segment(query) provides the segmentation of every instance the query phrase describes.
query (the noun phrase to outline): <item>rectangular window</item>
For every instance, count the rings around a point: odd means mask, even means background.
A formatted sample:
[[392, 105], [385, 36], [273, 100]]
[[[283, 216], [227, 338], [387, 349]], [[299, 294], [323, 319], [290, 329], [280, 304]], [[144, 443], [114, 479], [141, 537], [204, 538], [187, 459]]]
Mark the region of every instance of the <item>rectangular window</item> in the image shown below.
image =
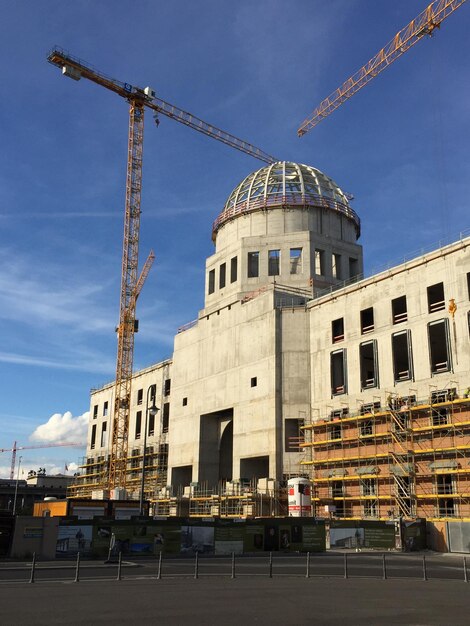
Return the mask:
[[407, 330], [392, 335], [392, 352], [394, 379], [395, 383], [407, 380], [412, 380], [413, 376], [412, 357], [411, 335], [411, 331]]
[[392, 300], [392, 316], [393, 324], [398, 324], [407, 321], [407, 303], [406, 296], [402, 296]]
[[142, 416], [142, 411], [137, 411], [136, 415], [135, 430], [135, 439], [139, 439], [141, 436]]
[[106, 447], [107, 443], [107, 422], [103, 422], [102, 424], [101, 439], [101, 447]]
[[188, 399], [187, 397], [183, 397], [182, 402], [182, 406], [187, 406], [188, 404]]
[[428, 308], [428, 312], [431, 313], [441, 310], [445, 309], [444, 286], [442, 282], [433, 285], [427, 288]]
[[220, 265], [219, 270], [219, 289], [221, 289], [225, 287], [226, 283], [226, 263], [224, 263]]
[[373, 306], [369, 308], [365, 309], [360, 312], [361, 334], [366, 334], [374, 330], [374, 313]]
[[467, 291], [468, 297], [470, 300], [470, 272], [468, 272], [467, 275]]
[[268, 276], [276, 276], [280, 275], [280, 250], [268, 250]]
[[364, 420], [360, 422], [359, 427], [359, 431], [360, 437], [365, 437], [373, 435], [373, 421], [371, 420]]
[[437, 474], [436, 477], [436, 488], [437, 494], [450, 494], [454, 493], [454, 482], [452, 474]]
[[247, 272], [248, 278], [255, 277], [259, 277], [259, 252], [248, 252], [248, 270]]
[[359, 349], [360, 370], [361, 380], [361, 390], [378, 387], [378, 369], [377, 346], [377, 342], [375, 340], [360, 344]]
[[300, 445], [304, 440], [301, 428], [304, 424], [304, 420], [292, 418], [287, 418], [284, 423], [285, 425], [285, 452], [298, 452], [302, 449]]
[[92, 427], [91, 438], [91, 446], [90, 444], [91, 449], [93, 449], [95, 448], [96, 440], [96, 425], [95, 423]]
[[137, 392], [137, 405], [141, 405], [143, 401], [143, 389], [139, 389]]
[[98, 405], [94, 405], [93, 410], [93, 419], [97, 419], [98, 413]]
[[331, 484], [331, 497], [335, 498], [336, 497], [343, 497], [344, 495], [344, 486], [343, 481], [333, 481]]
[[358, 276], [359, 274], [358, 268], [359, 266], [358, 260], [350, 257], [349, 260], [349, 278], [354, 278]]
[[171, 403], [164, 403], [163, 407], [162, 418], [162, 432], [166, 434], [169, 430], [170, 405], [170, 404]]
[[365, 479], [361, 480], [361, 495], [366, 496], [372, 496], [377, 495], [377, 480], [373, 478], [371, 479]]
[[290, 248], [290, 274], [293, 275], [302, 273], [302, 248]]
[[231, 274], [231, 279], [230, 277], [231, 283], [232, 283], [236, 282], [238, 277], [238, 258], [234, 256], [231, 260], [231, 266], [230, 264]]
[[209, 271], [208, 278], [208, 293], [209, 295], [214, 293], [215, 291], [215, 269], [213, 269]]
[[153, 414], [149, 410], [148, 415], [148, 436], [153, 436], [155, 433], [155, 414]]
[[328, 427], [328, 432], [327, 434], [328, 440], [340, 440], [342, 437], [342, 429], [341, 424], [333, 424]]
[[341, 267], [341, 255], [337, 254], [338, 253], [333, 253], [332, 256], [332, 274], [333, 278], [340, 280], [342, 278]]
[[374, 501], [365, 501], [363, 504], [363, 513], [364, 517], [370, 517], [375, 518], [378, 516], [377, 513], [377, 503]]
[[332, 321], [332, 343], [336, 343], [340, 342], [344, 340], [344, 318], [339, 318]]
[[431, 420], [431, 424], [434, 426], [447, 424], [449, 421], [448, 408], [432, 408]]
[[105, 401], [103, 407], [103, 416], [108, 416], [108, 408], [109, 406], [108, 401]]
[[164, 395], [166, 396], [170, 395], [171, 385], [171, 379], [166, 379], [164, 383]]
[[332, 395], [338, 395], [347, 393], [347, 380], [346, 357], [346, 350], [338, 350], [331, 353], [331, 362], [330, 366]]
[[251, 387], [256, 387], [257, 385], [257, 377], [252, 377], [251, 380]]
[[325, 254], [323, 250], [316, 249], [315, 252], [315, 274], [320, 275], [325, 275], [325, 262], [324, 260]]
[[430, 360], [431, 372], [433, 374], [438, 374], [442, 372], [446, 372], [451, 371], [451, 357], [448, 327], [448, 319], [440, 320], [428, 324], [428, 333]]

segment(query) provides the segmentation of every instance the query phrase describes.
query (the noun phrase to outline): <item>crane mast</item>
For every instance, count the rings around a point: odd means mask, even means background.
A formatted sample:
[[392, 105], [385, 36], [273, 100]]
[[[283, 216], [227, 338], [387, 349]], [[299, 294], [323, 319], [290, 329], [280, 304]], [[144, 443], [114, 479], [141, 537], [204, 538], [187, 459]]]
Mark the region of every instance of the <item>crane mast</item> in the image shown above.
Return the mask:
[[148, 87], [142, 89], [109, 77], [59, 48], [55, 48], [47, 57], [50, 63], [61, 68], [63, 74], [77, 81], [84, 77], [128, 100], [130, 107], [124, 229], [121, 280], [119, 324], [117, 328], [118, 340], [111, 450], [108, 475], [104, 482], [109, 489], [116, 487], [125, 488], [127, 473], [128, 437], [130, 414], [134, 345], [134, 337], [136, 330], [135, 310], [137, 298], [154, 259], [153, 251], [149, 256], [139, 277], [137, 279], [141, 204], [144, 115], [146, 107], [152, 109], [155, 114], [161, 114], [247, 154], [267, 163], [273, 163], [278, 160], [251, 144], [234, 136], [167, 102], [156, 97], [155, 92]]
[[426, 35], [431, 36], [436, 28], [440, 28], [441, 22], [463, 4], [467, 0], [434, 0], [423, 12], [397, 33], [393, 39], [366, 64], [324, 100], [301, 125], [296, 133], [301, 137], [313, 128], [350, 98], [375, 77]]

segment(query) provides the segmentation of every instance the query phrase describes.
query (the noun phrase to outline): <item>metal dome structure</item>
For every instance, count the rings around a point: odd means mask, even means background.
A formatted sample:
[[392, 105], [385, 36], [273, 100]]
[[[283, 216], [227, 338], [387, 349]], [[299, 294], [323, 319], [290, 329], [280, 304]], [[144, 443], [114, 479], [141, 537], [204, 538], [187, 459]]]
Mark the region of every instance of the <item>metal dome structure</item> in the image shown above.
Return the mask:
[[213, 240], [221, 226], [237, 217], [251, 212], [279, 208], [301, 208], [308, 209], [312, 207], [328, 209], [340, 213], [353, 221], [356, 228], [358, 238], [360, 234], [360, 218], [350, 206], [346, 195], [333, 180], [317, 169], [308, 165], [285, 161], [280, 161], [262, 168], [250, 174], [233, 190], [224, 206], [223, 210], [213, 224]]

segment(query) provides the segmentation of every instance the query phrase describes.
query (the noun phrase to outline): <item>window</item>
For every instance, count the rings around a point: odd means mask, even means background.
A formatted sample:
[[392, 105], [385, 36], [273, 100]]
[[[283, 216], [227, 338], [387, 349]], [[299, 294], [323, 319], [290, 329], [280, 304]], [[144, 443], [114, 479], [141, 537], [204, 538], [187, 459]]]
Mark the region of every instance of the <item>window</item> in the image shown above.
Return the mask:
[[362, 422], [361, 420], [359, 427], [360, 437], [367, 437], [373, 435], [373, 421], [371, 420], [363, 420]]
[[407, 303], [406, 296], [402, 296], [392, 300], [392, 316], [393, 324], [398, 324], [407, 321]]
[[336, 343], [340, 342], [344, 340], [344, 318], [339, 318], [332, 321], [332, 343]]
[[231, 274], [231, 279], [230, 277], [231, 283], [232, 283], [236, 282], [238, 277], [238, 261], [237, 257], [233, 257], [231, 260], [231, 266], [230, 264]]
[[364, 517], [371, 517], [376, 518], [377, 516], [377, 505], [376, 501], [365, 501], [363, 504], [363, 513]]
[[365, 309], [360, 312], [361, 334], [365, 334], [374, 331], [374, 314], [373, 307], [369, 308]]
[[340, 280], [342, 278], [341, 267], [341, 255], [337, 254], [338, 253], [333, 253], [332, 256], [332, 274], [333, 278]]
[[170, 395], [171, 385], [171, 379], [166, 379], [164, 383], [164, 395], [166, 396]]
[[412, 357], [411, 335], [411, 331], [407, 330], [392, 335], [392, 354], [394, 378], [395, 383], [407, 380], [412, 380], [413, 376]]
[[377, 346], [377, 342], [375, 340], [360, 344], [359, 349], [360, 370], [361, 382], [361, 388], [362, 390], [379, 386], [378, 381], [378, 369]]
[[150, 412], [149, 410], [148, 417], [148, 436], [153, 436], [155, 433], [155, 415]]
[[280, 275], [280, 250], [268, 250], [268, 276], [276, 276]]
[[188, 402], [188, 398], [187, 397], [183, 397], [182, 402], [182, 406], [187, 406]]
[[95, 448], [96, 438], [96, 425], [95, 423], [92, 427], [91, 436], [91, 446], [90, 444], [91, 449], [93, 449]]
[[291, 418], [286, 418], [284, 424], [285, 422], [285, 452], [298, 452], [302, 449], [300, 445], [304, 440], [301, 428], [304, 424], [304, 420]]
[[251, 387], [256, 387], [257, 385], [257, 377], [252, 377], [251, 380]]
[[315, 252], [315, 274], [320, 275], [325, 275], [325, 265], [324, 258], [325, 254], [323, 250], [316, 249]]
[[209, 271], [208, 278], [208, 293], [209, 295], [214, 293], [215, 289], [215, 269], [213, 269]]
[[470, 272], [468, 272], [467, 275], [467, 291], [468, 297], [470, 300]]
[[290, 248], [290, 274], [293, 275], [302, 273], [302, 248]]
[[444, 286], [442, 282], [431, 286], [427, 288], [428, 308], [428, 312], [431, 313], [441, 310], [445, 309]]
[[347, 393], [346, 350], [338, 350], [331, 353], [330, 369], [331, 373], [331, 379], [332, 395], [338, 395]]
[[170, 405], [169, 403], [168, 403], [164, 403], [163, 407], [162, 418], [162, 432], [166, 434], [169, 430]]
[[359, 272], [358, 273], [358, 268], [359, 264], [357, 259], [349, 257], [349, 276], [350, 278], [354, 278], [358, 276]]
[[449, 419], [448, 418], [448, 408], [432, 408], [431, 422], [433, 426], [448, 424]]
[[141, 405], [143, 401], [143, 389], [139, 389], [137, 392], [137, 405]]
[[343, 497], [344, 495], [344, 486], [343, 481], [333, 481], [331, 484], [331, 497], [335, 498], [336, 497]]
[[108, 416], [108, 401], [105, 401], [103, 407], [103, 416]]
[[136, 415], [135, 430], [135, 439], [139, 439], [141, 436], [142, 416], [142, 411], [137, 411]]
[[259, 252], [249, 252], [248, 255], [248, 273], [247, 271], [248, 278], [257, 277], [259, 276]]
[[97, 419], [98, 413], [98, 405], [94, 405], [93, 410], [93, 419]]
[[226, 281], [226, 263], [224, 263], [220, 265], [219, 270], [219, 289], [221, 289], [225, 287]]
[[453, 474], [437, 474], [436, 477], [436, 488], [437, 494], [452, 494], [454, 491]]
[[107, 422], [103, 422], [102, 424], [101, 439], [101, 447], [105, 447], [107, 444]]
[[328, 432], [327, 434], [328, 440], [340, 440], [342, 437], [342, 429], [341, 424], [332, 424], [332, 425], [328, 427]]
[[362, 479], [361, 482], [361, 495], [366, 496], [372, 496], [377, 494], [377, 480], [373, 478], [369, 479]]
[[431, 374], [437, 374], [443, 372], [447, 372], [451, 370], [451, 361], [450, 346], [448, 328], [448, 320], [440, 320], [428, 324], [428, 333], [430, 360]]

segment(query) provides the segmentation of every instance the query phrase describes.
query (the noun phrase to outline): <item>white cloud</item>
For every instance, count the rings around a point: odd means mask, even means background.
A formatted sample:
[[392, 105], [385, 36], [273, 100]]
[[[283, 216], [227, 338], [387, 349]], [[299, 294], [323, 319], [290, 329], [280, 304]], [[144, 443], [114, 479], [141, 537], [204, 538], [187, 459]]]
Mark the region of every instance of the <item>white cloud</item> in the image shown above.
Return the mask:
[[[36, 461], [30, 460], [21, 463], [19, 474], [18, 476], [18, 460], [17, 463], [13, 480], [16, 480], [17, 476], [20, 480], [26, 480], [28, 476], [29, 471], [33, 471], [37, 472], [40, 467], [46, 469], [46, 474], [49, 476], [60, 474], [71, 476], [78, 470], [78, 465], [74, 462], [67, 462], [67, 471], [65, 471], [65, 467], [66, 466], [51, 462], [43, 462], [40, 460]], [[0, 478], [5, 479], [10, 479], [10, 465], [0, 465]]]
[[86, 444], [86, 439], [89, 416], [89, 410], [80, 416], [74, 417], [70, 411], [68, 411], [62, 414], [58, 413], [53, 414], [46, 423], [39, 425], [30, 436], [30, 441], [49, 443], [69, 442]]

